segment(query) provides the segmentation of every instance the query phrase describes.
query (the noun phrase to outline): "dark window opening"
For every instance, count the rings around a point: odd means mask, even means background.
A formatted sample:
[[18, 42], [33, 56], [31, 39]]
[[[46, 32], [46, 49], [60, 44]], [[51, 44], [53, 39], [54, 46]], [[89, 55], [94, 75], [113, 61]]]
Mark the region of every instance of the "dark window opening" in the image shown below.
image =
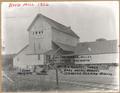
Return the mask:
[[39, 50], [40, 48], [40, 42], [39, 44]]
[[35, 41], [34, 43], [34, 53], [35, 51]]
[[38, 56], [38, 60], [40, 60], [40, 53]]
[[37, 32], [36, 33], [37, 35]]

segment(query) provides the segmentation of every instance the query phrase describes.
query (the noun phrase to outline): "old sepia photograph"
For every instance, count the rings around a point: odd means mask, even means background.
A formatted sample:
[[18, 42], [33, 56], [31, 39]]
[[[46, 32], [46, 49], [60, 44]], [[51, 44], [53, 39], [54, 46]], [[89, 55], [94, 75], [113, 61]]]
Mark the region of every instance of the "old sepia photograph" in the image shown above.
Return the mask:
[[2, 76], [2, 92], [45, 92], [56, 91], [60, 92], [69, 91], [85, 91], [102, 91], [102, 93], [106, 91], [110, 91], [119, 92], [119, 30], [119, 1], [80, 1], [78, 2], [2, 2], [1, 7], [1, 35], [2, 49], [1, 47], [2, 55], [2, 70], [1, 68]]

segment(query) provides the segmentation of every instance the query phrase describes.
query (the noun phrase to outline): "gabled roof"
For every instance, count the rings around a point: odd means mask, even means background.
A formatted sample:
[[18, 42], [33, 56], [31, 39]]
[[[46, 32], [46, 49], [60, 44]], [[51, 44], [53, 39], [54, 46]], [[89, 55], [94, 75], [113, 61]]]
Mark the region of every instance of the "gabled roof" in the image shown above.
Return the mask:
[[105, 40], [103, 41], [88, 42], [78, 43], [78, 45], [77, 45], [75, 50], [75, 54], [99, 54], [112, 53], [120, 52], [118, 51], [117, 40]]
[[35, 18], [31, 24], [28, 28], [28, 31], [30, 31], [32, 25], [34, 24], [38, 17], [42, 17], [43, 18], [53, 27], [51, 28], [54, 28], [60, 31], [71, 35], [77, 38], [78, 38], [80, 37], [76, 34], [75, 34], [73, 30], [71, 30], [71, 28], [64, 25], [60, 23], [59, 23], [56, 21], [45, 16], [41, 14], [38, 14]]
[[72, 51], [73, 52], [75, 48], [75, 47], [61, 43], [53, 41], [53, 42], [63, 50], [66, 51]]
[[18, 55], [23, 51], [29, 47], [29, 44], [28, 44], [22, 48], [16, 55], [15, 53], [16, 57]]
[[[119, 52], [118, 49], [119, 47], [117, 43], [117, 40], [106, 40], [102, 41], [90, 42], [84, 42], [78, 43], [76, 47], [73, 47], [68, 45], [53, 41], [53, 43], [54, 43], [60, 48], [65, 51], [71, 51], [75, 53], [73, 54], [69, 54], [72, 55], [85, 55], [100, 54], [104, 54], [115, 53]], [[19, 51], [16, 55], [17, 55], [29, 47], [29, 45], [27, 45]], [[55, 49], [48, 51], [50, 55], [50, 53], [53, 53], [57, 50]], [[33, 54], [34, 56], [34, 53]]]

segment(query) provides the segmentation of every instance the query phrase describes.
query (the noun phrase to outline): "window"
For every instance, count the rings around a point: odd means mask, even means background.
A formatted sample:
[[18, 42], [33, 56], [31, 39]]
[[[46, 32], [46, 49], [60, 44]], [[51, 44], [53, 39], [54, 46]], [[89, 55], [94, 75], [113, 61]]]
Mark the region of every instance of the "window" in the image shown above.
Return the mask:
[[36, 31], [31, 34], [35, 35], [36, 38], [43, 38], [43, 31]]
[[40, 48], [40, 42], [39, 44], [39, 50]]
[[34, 34], [38, 35], [42, 35], [43, 33], [43, 31], [35, 31], [37, 32], [32, 32], [33, 35], [36, 35]]
[[38, 60], [40, 60], [40, 53], [38, 56]]

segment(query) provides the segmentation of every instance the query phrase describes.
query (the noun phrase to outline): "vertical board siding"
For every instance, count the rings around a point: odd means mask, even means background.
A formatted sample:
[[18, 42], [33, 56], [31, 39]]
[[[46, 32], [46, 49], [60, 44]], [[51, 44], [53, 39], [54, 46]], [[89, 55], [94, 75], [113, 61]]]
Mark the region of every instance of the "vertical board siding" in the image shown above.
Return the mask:
[[[44, 52], [48, 51], [52, 48], [51, 45], [52, 47], [51, 42], [52, 38], [51, 31], [51, 27], [44, 19], [40, 18], [37, 19], [37, 20], [33, 25], [29, 33], [30, 33], [29, 36], [30, 43], [29, 41], [30, 46], [30, 50], [32, 50], [32, 53], [37, 53], [37, 54], [41, 52]], [[38, 36], [40, 31], [42, 32], [42, 35], [40, 36]]]
[[78, 42], [78, 39], [70, 35], [63, 32], [59, 31], [55, 29], [52, 29], [52, 40], [58, 42], [65, 44], [71, 45], [72, 46], [76, 46]]

